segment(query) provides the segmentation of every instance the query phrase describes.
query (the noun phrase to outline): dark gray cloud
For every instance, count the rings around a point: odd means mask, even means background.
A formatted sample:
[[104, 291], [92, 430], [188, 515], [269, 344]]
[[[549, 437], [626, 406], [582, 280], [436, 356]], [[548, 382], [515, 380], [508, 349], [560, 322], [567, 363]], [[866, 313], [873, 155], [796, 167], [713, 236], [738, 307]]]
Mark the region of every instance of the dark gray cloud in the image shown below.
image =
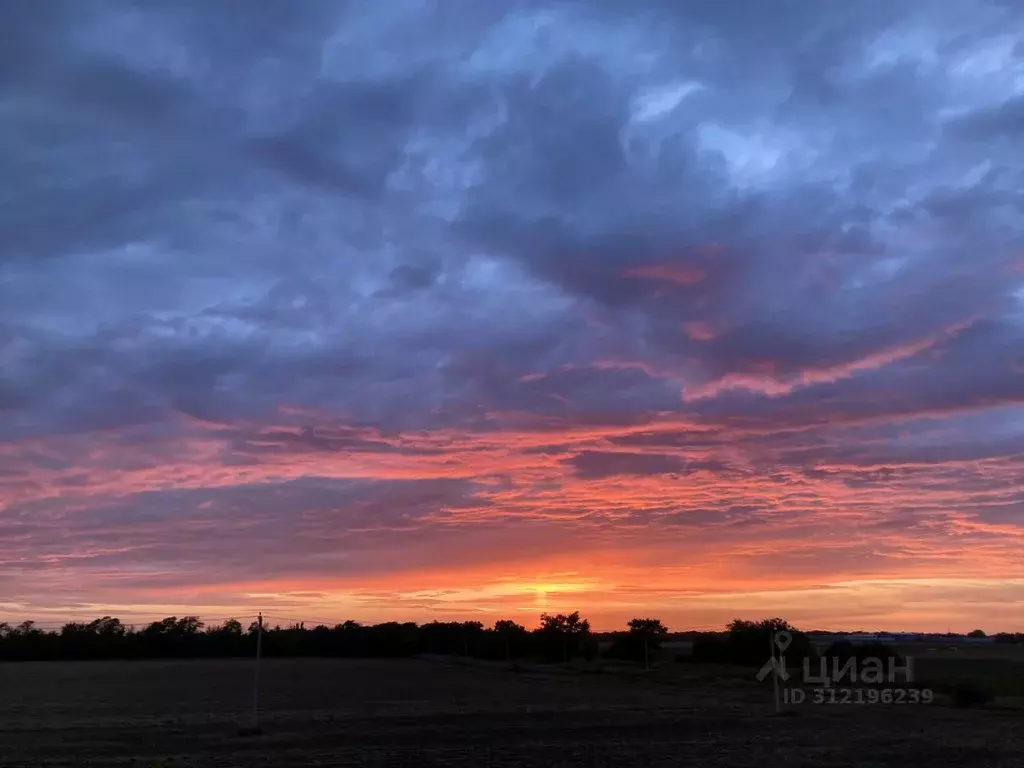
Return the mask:
[[[770, 370], [777, 379], [848, 363], [919, 340], [978, 314], [1003, 322], [1012, 343], [1020, 336], [1020, 285], [1002, 269], [1021, 252], [1019, 169], [1012, 146], [973, 144], [979, 130], [1011, 134], [1021, 68], [1012, 6], [951, 4], [927, 16], [909, 5], [810, 10], [790, 4], [721, 9], [708, 5], [543, 3], [435, 6], [406, 2], [371, 10], [337, 2], [299, 10], [272, 3], [255, 12], [228, 5], [112, 3], [92, 7], [56, 3], [46, 15], [18, 3], [6, 28], [3, 163], [6, 186], [0, 320], [6, 332], [3, 432], [13, 435], [153, 420], [175, 410], [213, 419], [260, 413], [281, 401], [366, 412], [367, 419], [408, 423], [398, 412], [469, 403], [498, 410], [543, 408], [559, 401], [500, 380], [615, 356], [673, 371], [672, 385], [700, 386], [733, 373]], [[589, 411], [622, 397], [612, 379], [588, 388]], [[682, 323], [706, 329], [707, 341], [679, 331]], [[579, 319], [587, 314], [612, 329], [600, 334]], [[940, 361], [931, 366], [940, 379], [957, 375]], [[482, 349], [504, 361], [491, 375]], [[363, 403], [369, 387], [386, 408]]]
[[678, 474], [685, 470], [686, 464], [680, 457], [666, 454], [649, 454], [618, 452], [603, 452], [587, 451], [576, 455], [566, 461], [583, 478], [600, 478], [619, 475]]

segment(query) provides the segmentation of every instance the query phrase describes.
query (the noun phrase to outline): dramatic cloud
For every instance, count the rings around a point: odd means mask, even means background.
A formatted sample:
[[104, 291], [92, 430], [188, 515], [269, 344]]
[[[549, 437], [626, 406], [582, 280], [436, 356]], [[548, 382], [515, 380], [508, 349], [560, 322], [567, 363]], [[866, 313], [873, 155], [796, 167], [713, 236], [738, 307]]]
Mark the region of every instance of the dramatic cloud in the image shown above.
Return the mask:
[[1024, 108], [1024, 12], [1015, 3], [954, 0], [940, 4], [837, 3], [392, 0], [383, 3], [77, 2], [5, 3], [0, 53], [0, 619], [114, 611], [137, 617], [187, 609], [219, 615], [285, 610], [302, 617], [413, 618], [579, 607], [607, 626], [642, 610], [684, 627], [719, 623], [737, 613], [781, 613], [808, 623], [936, 627], [1024, 620]]

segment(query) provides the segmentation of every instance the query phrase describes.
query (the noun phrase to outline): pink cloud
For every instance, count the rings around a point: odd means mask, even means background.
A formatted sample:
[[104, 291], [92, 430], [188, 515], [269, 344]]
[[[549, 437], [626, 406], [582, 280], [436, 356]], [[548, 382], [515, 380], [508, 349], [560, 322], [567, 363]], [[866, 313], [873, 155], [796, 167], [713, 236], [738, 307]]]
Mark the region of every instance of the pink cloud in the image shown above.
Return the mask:
[[703, 342], [713, 340], [718, 337], [718, 333], [709, 323], [698, 321], [692, 321], [683, 323], [683, 328], [686, 334], [691, 340]]
[[[820, 368], [806, 368], [788, 376], [780, 376], [773, 374], [742, 372], [731, 372], [704, 384], [687, 388], [683, 394], [684, 400], [689, 402], [714, 397], [727, 390], [742, 389], [757, 392], [773, 397], [789, 394], [797, 389], [824, 383], [832, 383], [863, 372], [877, 370], [896, 362], [912, 358], [922, 353], [936, 348], [973, 324], [975, 320], [971, 319], [951, 326], [928, 338], [880, 350], [856, 359]], [[761, 362], [759, 368], [773, 367], [771, 362]]]
[[693, 265], [665, 263], [667, 264], [655, 264], [633, 268], [625, 272], [629, 276], [636, 277], [688, 286], [696, 285], [705, 279], [706, 273], [701, 269]]

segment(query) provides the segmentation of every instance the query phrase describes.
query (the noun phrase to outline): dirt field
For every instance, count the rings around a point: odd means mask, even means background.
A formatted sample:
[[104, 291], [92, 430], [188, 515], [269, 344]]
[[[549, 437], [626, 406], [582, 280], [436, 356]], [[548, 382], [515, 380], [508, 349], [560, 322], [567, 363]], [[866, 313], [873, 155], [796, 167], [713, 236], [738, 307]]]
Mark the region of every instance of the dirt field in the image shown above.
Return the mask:
[[693, 765], [752, 766], [1012, 766], [1024, 766], [1024, 712], [1018, 709], [958, 710], [940, 705], [821, 705], [774, 717], [770, 690], [737, 674], [684, 664], [648, 674], [629, 672], [512, 671], [504, 667], [443, 661], [268, 660], [263, 663], [263, 735], [239, 736], [251, 708], [252, 663], [219, 660], [170, 662], [0, 664], [0, 765], [16, 767], [88, 765], [101, 766], [446, 766]]

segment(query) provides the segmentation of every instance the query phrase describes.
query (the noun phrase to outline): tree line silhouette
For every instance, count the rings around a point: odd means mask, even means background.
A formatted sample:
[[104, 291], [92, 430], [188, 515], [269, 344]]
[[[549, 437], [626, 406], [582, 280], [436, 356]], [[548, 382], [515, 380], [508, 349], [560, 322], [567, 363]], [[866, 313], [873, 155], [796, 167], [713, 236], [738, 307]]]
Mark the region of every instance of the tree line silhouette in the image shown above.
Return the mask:
[[[368, 626], [353, 621], [308, 627], [302, 622], [262, 626], [261, 652], [268, 657], [334, 657], [395, 658], [424, 654], [455, 655], [495, 660], [533, 659], [552, 662], [594, 658], [599, 654], [601, 637], [592, 632], [588, 621], [575, 612], [568, 614], [543, 614], [538, 628], [530, 630], [512, 620], [499, 620], [489, 629], [479, 622], [382, 623]], [[107, 616], [88, 622], [71, 622], [56, 630], [44, 631], [30, 621], [15, 625], [0, 622], [0, 660], [129, 659], [209, 657], [242, 657], [255, 655], [258, 626], [254, 620], [245, 625], [234, 619], [209, 627], [198, 616], [168, 617], [139, 628], [126, 625], [117, 618]], [[736, 619], [722, 632], [684, 633], [693, 641], [692, 654], [684, 654], [687, 661], [760, 666], [767, 657], [771, 634], [784, 629], [792, 634], [788, 656], [796, 659], [816, 656], [811, 638], [780, 618], [753, 622]], [[670, 634], [660, 619], [635, 617], [622, 632], [607, 634], [601, 657], [649, 664]], [[997, 642], [1024, 643], [1024, 633], [1000, 633], [993, 638]]]
[[[479, 622], [384, 623], [365, 626], [354, 621], [310, 627], [301, 622], [262, 627], [261, 652], [267, 656], [400, 657], [424, 654], [463, 655], [486, 659], [511, 660], [530, 657], [548, 661], [564, 661], [580, 657], [589, 658], [598, 653], [598, 641], [588, 621], [575, 612], [568, 614], [542, 614], [539, 628], [531, 630], [511, 620], [500, 620], [489, 629]], [[198, 616], [171, 617], [137, 628], [122, 623], [118, 618], [107, 616], [88, 622], [70, 622], [57, 630], [43, 631], [30, 621], [15, 625], [0, 623], [0, 660], [125, 659], [252, 656], [255, 652], [258, 624], [254, 621], [245, 626], [235, 618], [209, 627]], [[613, 647], [622, 657], [636, 657], [642, 647], [655, 647], [668, 631], [655, 619], [636, 619]]]

